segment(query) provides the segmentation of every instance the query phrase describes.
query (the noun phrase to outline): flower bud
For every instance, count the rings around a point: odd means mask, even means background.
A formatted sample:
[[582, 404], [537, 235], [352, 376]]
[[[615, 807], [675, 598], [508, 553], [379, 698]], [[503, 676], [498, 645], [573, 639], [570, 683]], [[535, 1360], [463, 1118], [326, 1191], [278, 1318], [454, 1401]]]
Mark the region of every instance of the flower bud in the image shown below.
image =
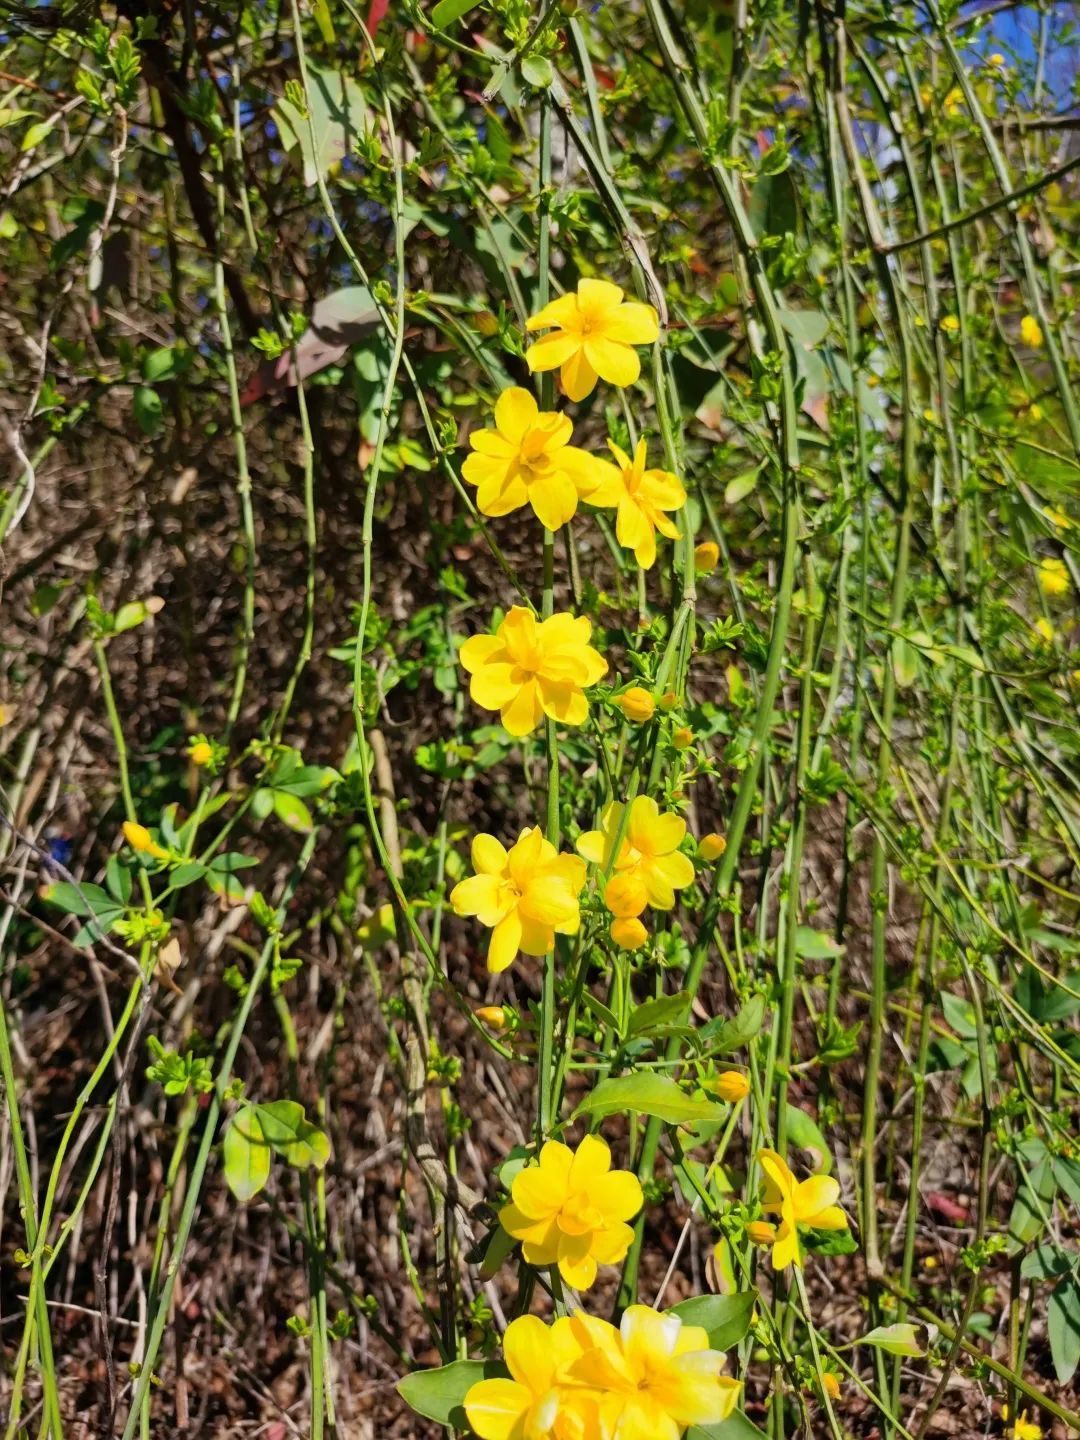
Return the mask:
[[625, 919], [639, 916], [646, 907], [648, 896], [644, 882], [636, 875], [618, 874], [609, 879], [604, 892], [604, 902], [609, 911], [618, 919]]
[[834, 1400], [840, 1397], [841, 1389], [840, 1381], [836, 1375], [828, 1371], [822, 1371], [820, 1378], [822, 1391], [830, 1398]]
[[710, 1088], [722, 1100], [731, 1104], [736, 1104], [742, 1101], [748, 1094], [750, 1090], [750, 1083], [742, 1072], [732, 1070], [723, 1072], [713, 1081]]
[[476, 1009], [475, 1014], [477, 1019], [494, 1031], [500, 1032], [506, 1028], [508, 1022], [506, 1012], [502, 1006], [486, 1006]]
[[672, 737], [672, 742], [677, 750], [684, 750], [688, 748], [692, 745], [694, 737], [693, 732], [689, 727], [680, 727], [674, 730]]
[[701, 839], [698, 849], [701, 859], [707, 863], [712, 863], [720, 859], [725, 852], [727, 847], [726, 839], [721, 835], [715, 832], [710, 832]]
[[709, 574], [716, 568], [719, 558], [719, 547], [714, 541], [705, 541], [695, 546], [694, 557], [695, 570], [699, 574]]
[[157, 858], [168, 858], [168, 851], [155, 843], [149, 830], [140, 824], [130, 821], [124, 821], [122, 826], [123, 835], [128, 844], [138, 853], [147, 854]]
[[634, 686], [618, 698], [616, 702], [627, 720], [636, 723], [645, 723], [651, 719], [656, 707], [652, 695], [642, 687]]
[[188, 748], [187, 753], [193, 764], [200, 767], [209, 764], [213, 757], [213, 748], [206, 740], [198, 740], [192, 742]]
[[611, 938], [620, 949], [627, 950], [637, 950], [647, 941], [648, 933], [641, 921], [635, 918], [618, 918], [612, 921], [610, 929]]
[[765, 1221], [753, 1221], [747, 1225], [746, 1232], [749, 1239], [753, 1244], [762, 1246], [771, 1245], [776, 1239], [776, 1225]]
[[1041, 348], [1044, 342], [1044, 338], [1041, 326], [1036, 318], [1030, 315], [1025, 315], [1021, 320], [1019, 330], [1021, 342], [1026, 346], [1033, 349]]
[[664, 713], [669, 712], [677, 706], [678, 702], [678, 694], [673, 690], [669, 690], [664, 692], [659, 701], [659, 707]]

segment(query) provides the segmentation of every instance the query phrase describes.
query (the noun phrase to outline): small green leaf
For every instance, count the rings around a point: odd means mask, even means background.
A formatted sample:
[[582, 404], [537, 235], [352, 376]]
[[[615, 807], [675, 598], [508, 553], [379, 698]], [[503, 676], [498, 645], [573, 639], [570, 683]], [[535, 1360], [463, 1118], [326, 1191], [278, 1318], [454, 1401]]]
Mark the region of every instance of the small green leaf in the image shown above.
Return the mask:
[[537, 89], [546, 89], [550, 87], [554, 79], [554, 71], [550, 61], [544, 56], [530, 54], [523, 59], [520, 66], [522, 77], [527, 83]]
[[1062, 1385], [1070, 1382], [1080, 1363], [1080, 1285], [1074, 1277], [1061, 1282], [1051, 1294], [1048, 1308], [1047, 1321], [1051, 1352], [1057, 1379]]
[[664, 996], [645, 1002], [634, 1009], [627, 1027], [628, 1037], [654, 1035], [659, 1027], [680, 1024], [684, 1020], [689, 1007], [690, 999], [689, 992], [682, 991], [670, 996]]
[[904, 636], [894, 636], [891, 649], [892, 666], [897, 685], [903, 689], [910, 688], [919, 676], [919, 652]]
[[445, 29], [477, 6], [478, 0], [439, 0], [430, 13], [431, 24], [440, 29]]
[[765, 1017], [766, 1003], [764, 996], [758, 994], [751, 997], [735, 1016], [727, 1019], [716, 1017], [705, 1025], [699, 1033], [699, 1041], [709, 1053], [724, 1054], [743, 1048], [760, 1032]]
[[756, 1288], [731, 1294], [695, 1296], [673, 1307], [669, 1313], [678, 1315], [684, 1324], [699, 1326], [708, 1331], [710, 1347], [717, 1350], [727, 1350], [739, 1343], [748, 1331], [758, 1293]]
[[308, 833], [314, 828], [314, 822], [308, 807], [296, 796], [284, 791], [273, 790], [273, 810], [277, 817], [291, 829], [300, 833]]
[[803, 960], [831, 960], [842, 954], [844, 947], [828, 934], [808, 926], [797, 926], [795, 940], [796, 952]]
[[243, 1203], [250, 1200], [266, 1185], [270, 1171], [271, 1149], [264, 1136], [257, 1111], [252, 1106], [244, 1106], [234, 1116], [225, 1135], [223, 1146], [223, 1153], [226, 1182], [234, 1196]]
[[334, 45], [336, 37], [329, 7], [328, 0], [314, 0], [312, 11], [315, 20], [323, 40], [328, 46]]
[[726, 505], [733, 506], [753, 492], [757, 484], [761, 467], [758, 466], [735, 477], [728, 482], [724, 491], [724, 501]]
[[695, 1098], [685, 1093], [673, 1079], [650, 1072], [641, 1072], [601, 1082], [577, 1108], [573, 1118], [586, 1114], [597, 1118], [630, 1112], [649, 1115], [675, 1125], [696, 1123], [702, 1121], [722, 1121], [727, 1116], [727, 1107], [713, 1102]]
[[1020, 1272], [1022, 1278], [1044, 1280], [1057, 1278], [1076, 1268], [1080, 1257], [1077, 1253], [1068, 1251], [1055, 1244], [1049, 1243], [1041, 1246], [1027, 1255], [1022, 1262]]
[[886, 1351], [894, 1355], [920, 1357], [926, 1353], [924, 1348], [918, 1343], [919, 1328], [912, 1324], [899, 1323], [888, 1326], [876, 1327], [863, 1337], [861, 1342]]
[[140, 430], [148, 437], [153, 437], [161, 426], [163, 409], [161, 399], [157, 391], [147, 385], [140, 385], [135, 390], [133, 396], [133, 413]]
[[439, 1368], [418, 1371], [401, 1379], [396, 1386], [398, 1392], [414, 1411], [443, 1425], [454, 1424], [456, 1428], [467, 1428], [462, 1407], [469, 1389], [483, 1379], [506, 1377], [506, 1369], [493, 1363], [463, 1360]]
[[800, 1149], [808, 1151], [814, 1158], [814, 1173], [827, 1174], [832, 1170], [833, 1160], [828, 1145], [822, 1132], [816, 1121], [806, 1112], [790, 1104], [787, 1108], [787, 1132], [790, 1143]]
[[765, 1440], [764, 1432], [754, 1425], [742, 1411], [735, 1411], [728, 1419], [716, 1425], [696, 1426], [686, 1432], [685, 1440]]

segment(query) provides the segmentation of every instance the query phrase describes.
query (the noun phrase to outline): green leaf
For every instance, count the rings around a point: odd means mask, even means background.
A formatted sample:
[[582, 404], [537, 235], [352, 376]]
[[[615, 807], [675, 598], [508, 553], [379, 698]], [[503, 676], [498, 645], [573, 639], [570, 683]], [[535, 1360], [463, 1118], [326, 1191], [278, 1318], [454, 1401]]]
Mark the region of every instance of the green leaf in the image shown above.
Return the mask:
[[172, 376], [177, 368], [177, 353], [175, 347], [161, 347], [148, 352], [143, 358], [142, 367], [142, 378], [148, 384], [153, 384]]
[[788, 1104], [787, 1109], [787, 1134], [790, 1143], [800, 1149], [810, 1152], [814, 1159], [814, 1173], [827, 1174], [832, 1170], [833, 1159], [824, 1135], [814, 1118], [799, 1108]]
[[437, 28], [444, 30], [477, 6], [478, 0], [438, 0], [430, 15], [431, 23]]
[[1009, 1253], [1015, 1255], [1043, 1233], [1058, 1187], [1054, 1169], [1049, 1156], [1044, 1156], [1030, 1171], [1025, 1181], [1020, 1184], [1010, 1214], [1008, 1225]]
[[808, 926], [798, 926], [796, 930], [795, 944], [797, 956], [805, 960], [831, 960], [842, 954], [844, 947], [828, 934]]
[[749, 203], [749, 217], [753, 229], [759, 241], [768, 236], [781, 237], [796, 230], [798, 221], [798, 207], [796, 190], [790, 171], [763, 177], [752, 187]]
[[363, 91], [351, 76], [309, 65], [307, 69], [308, 87], [306, 98], [308, 114], [302, 114], [289, 100], [281, 99], [272, 112], [287, 150], [299, 148], [303, 164], [304, 183], [311, 188], [327, 176], [332, 166], [342, 161], [355, 149], [357, 140], [368, 127], [369, 119]]
[[752, 492], [756, 487], [761, 470], [760, 465], [735, 477], [728, 482], [724, 491], [724, 501], [726, 505], [731, 506], [738, 503]]
[[655, 1035], [658, 1027], [681, 1024], [685, 1017], [689, 1007], [690, 999], [689, 992], [681, 991], [673, 995], [660, 997], [646, 1002], [636, 1008], [630, 1018], [627, 1030], [628, 1036]]
[[927, 1353], [918, 1341], [919, 1328], [912, 1324], [898, 1323], [888, 1326], [876, 1327], [863, 1337], [861, 1342], [886, 1351], [893, 1355], [919, 1357]]
[[182, 863], [169, 871], [169, 883], [171, 888], [180, 889], [194, 883], [207, 874], [207, 867], [197, 862]]
[[223, 1156], [226, 1181], [233, 1195], [242, 1202], [250, 1200], [266, 1185], [270, 1170], [271, 1150], [263, 1134], [258, 1114], [254, 1107], [244, 1106], [234, 1116], [225, 1135], [223, 1146]]
[[161, 398], [157, 391], [147, 385], [140, 385], [134, 390], [132, 406], [134, 417], [143, 434], [150, 437], [156, 434], [161, 425], [163, 409]]
[[649, 1115], [675, 1125], [689, 1124], [705, 1120], [722, 1121], [726, 1116], [728, 1107], [687, 1095], [672, 1078], [649, 1072], [641, 1072], [600, 1082], [577, 1108], [572, 1118], [587, 1114], [597, 1118], [629, 1112]]
[[58, 882], [48, 886], [42, 893], [42, 898], [48, 903], [79, 917], [114, 915], [122, 910], [115, 899], [99, 886], [91, 883], [84, 883], [78, 888], [67, 882]]
[[1022, 1262], [1020, 1270], [1021, 1278], [1044, 1280], [1057, 1278], [1076, 1268], [1080, 1256], [1075, 1252], [1068, 1251], [1053, 1243], [1049, 1243], [1039, 1247], [1027, 1255]]
[[323, 40], [328, 46], [334, 45], [336, 38], [329, 7], [328, 0], [314, 0], [312, 11], [315, 20]]
[[1051, 1353], [1058, 1381], [1064, 1385], [1071, 1380], [1080, 1364], [1080, 1285], [1074, 1277], [1062, 1281], [1051, 1294], [1047, 1316]]
[[522, 77], [527, 83], [537, 89], [546, 89], [552, 84], [554, 77], [554, 71], [550, 61], [545, 56], [531, 54], [522, 59], [520, 67]]
[[277, 817], [291, 829], [300, 833], [309, 833], [314, 827], [314, 822], [308, 807], [296, 796], [284, 791], [273, 790], [273, 810]]
[[754, 1425], [742, 1411], [735, 1411], [728, 1419], [717, 1425], [703, 1426], [695, 1426], [686, 1432], [685, 1440], [765, 1440], [764, 1432]]
[[829, 319], [819, 311], [808, 309], [797, 310], [783, 308], [778, 312], [782, 326], [799, 346], [808, 350], [819, 344], [827, 335], [829, 328]]
[[679, 1316], [684, 1324], [700, 1326], [708, 1332], [711, 1349], [728, 1350], [738, 1344], [748, 1331], [758, 1293], [756, 1288], [727, 1295], [706, 1295], [693, 1297], [673, 1307], [670, 1312]]
[[506, 1377], [507, 1372], [503, 1367], [490, 1362], [462, 1360], [436, 1369], [418, 1371], [401, 1379], [396, 1386], [398, 1392], [414, 1411], [443, 1425], [453, 1425], [457, 1428], [467, 1428], [462, 1406], [469, 1389], [483, 1379]]
[[322, 1168], [330, 1157], [330, 1142], [326, 1133], [307, 1120], [303, 1107], [297, 1102], [285, 1100], [256, 1105], [262, 1130], [267, 1142], [286, 1162], [299, 1168], [315, 1167]]
[[919, 651], [905, 637], [897, 635], [892, 639], [891, 658], [893, 670], [897, 685], [903, 689], [910, 688], [917, 680], [919, 673]]
[[699, 1041], [710, 1053], [725, 1054], [745, 1047], [761, 1030], [766, 1010], [765, 996], [758, 994], [751, 997], [735, 1016], [727, 1019], [716, 1017], [708, 1022], [699, 1032]]
[[33, 149], [45, 139], [51, 133], [59, 118], [59, 113], [46, 120], [38, 122], [28, 127], [23, 136], [21, 144], [21, 151], [25, 153]]

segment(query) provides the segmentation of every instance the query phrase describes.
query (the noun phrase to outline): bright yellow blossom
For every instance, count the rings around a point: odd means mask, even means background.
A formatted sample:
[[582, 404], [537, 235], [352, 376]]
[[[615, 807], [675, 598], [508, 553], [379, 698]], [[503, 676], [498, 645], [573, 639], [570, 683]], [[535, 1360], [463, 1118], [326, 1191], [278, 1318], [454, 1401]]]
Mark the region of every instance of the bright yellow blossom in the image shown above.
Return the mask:
[[207, 766], [213, 758], [213, 748], [205, 739], [194, 739], [189, 745], [186, 752], [192, 763], [199, 767]]
[[547, 1141], [540, 1153], [539, 1162], [520, 1171], [511, 1185], [511, 1202], [500, 1210], [500, 1223], [511, 1236], [522, 1241], [524, 1260], [534, 1266], [556, 1265], [565, 1283], [578, 1289], [588, 1289], [596, 1279], [598, 1264], [615, 1264], [624, 1259], [634, 1235], [627, 1222], [640, 1210], [644, 1200], [640, 1183], [632, 1171], [612, 1170], [609, 1146], [597, 1136], [586, 1136], [575, 1153], [559, 1141]]
[[132, 849], [138, 853], [145, 854], [158, 859], [169, 859], [169, 852], [154, 841], [150, 831], [142, 825], [131, 821], [125, 821], [122, 825], [122, 831], [125, 839]]
[[1055, 639], [1055, 633], [1052, 625], [1046, 617], [1042, 616], [1038, 616], [1033, 622], [1032, 627], [1041, 638], [1048, 644], [1053, 644]]
[[1067, 593], [1069, 589], [1069, 577], [1067, 568], [1063, 560], [1057, 557], [1044, 557], [1038, 566], [1038, 582], [1041, 590], [1047, 597], [1058, 597]]
[[627, 720], [636, 723], [644, 723], [651, 719], [655, 711], [655, 702], [651, 694], [641, 686], [634, 686], [619, 696], [616, 702]]
[[674, 1313], [661, 1313], [645, 1305], [631, 1305], [624, 1313], [618, 1330], [602, 1321], [592, 1320], [589, 1332], [596, 1342], [568, 1367], [568, 1379], [581, 1381], [599, 1394], [600, 1434], [624, 1440], [677, 1440], [688, 1427], [718, 1425], [733, 1413], [742, 1384], [722, 1374], [725, 1356], [709, 1347], [708, 1333], [701, 1327], [683, 1324]]
[[694, 552], [695, 571], [700, 574], [708, 574], [714, 570], [719, 560], [719, 547], [717, 543], [712, 541], [704, 541], [696, 546]]
[[953, 314], [946, 314], [939, 320], [939, 328], [950, 336], [954, 336], [959, 333], [960, 327], [960, 321], [957, 315]]
[[461, 663], [471, 676], [470, 694], [475, 703], [488, 710], [499, 710], [504, 726], [513, 737], [525, 736], [537, 727], [545, 715], [569, 725], [580, 725], [587, 719], [588, 703], [583, 690], [597, 683], [607, 671], [607, 662], [589, 643], [593, 629], [588, 619], [561, 612], [540, 621], [525, 607], [514, 606], [493, 635], [477, 635], [466, 640], [460, 651]]
[[721, 835], [715, 832], [710, 832], [701, 839], [698, 848], [700, 858], [707, 863], [713, 863], [722, 857], [727, 847], [726, 839]]
[[1004, 55], [998, 52], [993, 52], [987, 58], [987, 63], [994, 68], [1001, 68], [1007, 63]]
[[[1028, 1420], [1027, 1416], [1028, 1412], [1023, 1410], [1008, 1433], [1012, 1440], [1042, 1440], [1043, 1432], [1039, 1425]], [[1007, 1423], [1010, 1417], [1008, 1405], [1002, 1405], [1002, 1419]]]
[[652, 797], [638, 796], [632, 801], [618, 856], [612, 859], [624, 807], [618, 801], [608, 805], [602, 815], [601, 829], [582, 833], [577, 842], [578, 854], [607, 871], [613, 868], [614, 876], [642, 881], [649, 905], [657, 909], [671, 910], [675, 903], [675, 891], [691, 884], [694, 878], [694, 865], [678, 848], [686, 832], [685, 822], [676, 814], [662, 814]]
[[687, 497], [683, 484], [673, 473], [660, 469], [646, 469], [647, 447], [645, 439], [637, 443], [632, 461], [622, 449], [609, 440], [609, 448], [616, 462], [614, 466], [604, 461], [596, 461], [604, 477], [587, 496], [588, 503], [599, 508], [617, 509], [616, 533], [619, 544], [634, 552], [638, 564], [644, 569], [650, 568], [656, 560], [656, 531], [671, 539], [679, 539], [680, 531], [664, 512], [677, 511], [685, 505]]
[[624, 300], [621, 288], [605, 280], [581, 279], [576, 290], [551, 302], [527, 320], [526, 329], [531, 332], [546, 329], [550, 332], [533, 342], [525, 356], [531, 372], [559, 369], [564, 390], [571, 401], [581, 401], [593, 390], [598, 377], [620, 388], [634, 384], [640, 375], [640, 361], [634, 346], [654, 343], [660, 334], [656, 309], [649, 304]]
[[847, 1217], [836, 1203], [840, 1193], [840, 1186], [834, 1178], [819, 1174], [799, 1183], [780, 1154], [766, 1149], [759, 1152], [758, 1159], [765, 1176], [763, 1203], [766, 1212], [780, 1213], [780, 1222], [772, 1248], [773, 1269], [782, 1270], [793, 1262], [801, 1266], [802, 1262], [798, 1239], [798, 1225], [816, 1229], [841, 1230], [848, 1227]]
[[833, 1372], [827, 1371], [823, 1371], [820, 1376], [822, 1391], [832, 1399], [838, 1399], [841, 1393], [841, 1384], [839, 1379]]
[[463, 1402], [471, 1430], [482, 1440], [539, 1440], [546, 1436], [556, 1440], [582, 1440], [596, 1430], [596, 1401], [584, 1387], [567, 1387], [561, 1382], [569, 1365], [583, 1354], [579, 1336], [589, 1334], [582, 1324], [563, 1317], [548, 1326], [536, 1316], [521, 1316], [510, 1323], [503, 1337], [504, 1360], [512, 1378], [484, 1379], [471, 1386]]
[[675, 729], [672, 734], [672, 743], [677, 750], [683, 750], [687, 749], [692, 745], [694, 737], [693, 732], [689, 727], [683, 726]]
[[604, 892], [604, 903], [613, 916], [618, 918], [635, 917], [641, 914], [648, 905], [649, 894], [644, 881], [639, 874], [629, 871], [613, 875], [606, 885]]
[[1042, 329], [1037, 319], [1030, 315], [1025, 315], [1020, 322], [1019, 331], [1021, 342], [1026, 346], [1033, 349], [1041, 348], [1044, 342], [1044, 337]]
[[495, 428], [474, 431], [469, 437], [473, 451], [462, 464], [462, 477], [477, 488], [477, 506], [483, 514], [497, 518], [528, 504], [544, 526], [554, 531], [574, 517], [580, 497], [587, 495], [605, 477], [608, 466], [570, 443], [573, 425], [567, 416], [553, 412], [540, 412], [533, 396], [521, 387], [510, 387], [500, 394], [494, 410]]
[[485, 1006], [479, 1008], [474, 1012], [477, 1019], [494, 1031], [500, 1032], [507, 1027], [508, 1021], [506, 1010], [500, 1006]]
[[543, 956], [553, 947], [555, 934], [576, 934], [580, 922], [579, 895], [585, 881], [585, 865], [575, 856], [558, 854], [537, 826], [524, 831], [509, 852], [490, 834], [478, 834], [472, 842], [471, 856], [475, 874], [457, 884], [449, 897], [455, 914], [476, 917], [481, 924], [492, 929], [487, 956], [487, 968], [495, 974], [506, 969], [520, 951], [532, 956]]
[[952, 88], [944, 97], [943, 106], [945, 115], [950, 118], [954, 118], [959, 114], [964, 101], [964, 95], [961, 88]]
[[750, 1093], [750, 1082], [742, 1072], [733, 1070], [720, 1073], [712, 1083], [710, 1089], [722, 1100], [731, 1104], [740, 1103]]
[[635, 917], [613, 918], [610, 927], [610, 936], [614, 943], [622, 950], [632, 951], [640, 948], [648, 940], [648, 931], [639, 918]]

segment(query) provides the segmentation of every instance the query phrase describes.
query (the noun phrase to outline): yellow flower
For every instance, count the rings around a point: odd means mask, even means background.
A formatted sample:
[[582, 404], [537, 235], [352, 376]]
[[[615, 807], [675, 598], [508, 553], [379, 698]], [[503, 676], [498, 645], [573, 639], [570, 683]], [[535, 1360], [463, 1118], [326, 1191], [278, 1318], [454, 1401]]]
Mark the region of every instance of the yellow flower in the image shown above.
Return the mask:
[[207, 765], [213, 758], [213, 747], [205, 740], [200, 739], [191, 741], [187, 749], [187, 754], [194, 765], [201, 767]]
[[656, 309], [649, 304], [623, 300], [623, 291], [617, 285], [598, 279], [581, 279], [575, 293], [569, 293], [553, 301], [527, 320], [527, 331], [547, 329], [551, 332], [534, 341], [525, 355], [531, 372], [560, 369], [563, 387], [569, 399], [580, 402], [592, 391], [599, 377], [618, 387], [633, 385], [640, 375], [640, 360], [633, 346], [654, 343], [660, 334]]
[[770, 1246], [776, 1241], [777, 1227], [768, 1221], [754, 1221], [747, 1224], [746, 1229], [747, 1236], [752, 1243], [759, 1246]]
[[1039, 616], [1034, 621], [1032, 627], [1041, 638], [1048, 644], [1054, 644], [1055, 633], [1052, 625], [1048, 619], [1043, 616]]
[[998, 52], [993, 52], [987, 58], [987, 63], [991, 66], [997, 68], [1003, 67], [1006, 63], [1005, 56]]
[[722, 1100], [731, 1104], [740, 1103], [750, 1092], [750, 1084], [746, 1076], [741, 1072], [732, 1070], [723, 1072], [717, 1076], [711, 1087], [714, 1093]]
[[959, 113], [964, 100], [963, 90], [959, 88], [953, 88], [945, 95], [943, 105], [944, 111], [947, 117], [952, 118], [956, 117]]
[[1043, 507], [1043, 514], [1056, 528], [1063, 529], [1071, 528], [1072, 523], [1070, 517], [1058, 507], [1048, 506]]
[[568, 1378], [581, 1381], [599, 1394], [600, 1433], [624, 1440], [677, 1440], [689, 1426], [719, 1425], [733, 1413], [742, 1384], [721, 1373], [726, 1359], [722, 1352], [709, 1349], [708, 1333], [701, 1327], [683, 1324], [677, 1315], [634, 1304], [624, 1312], [619, 1329], [594, 1319], [589, 1329], [597, 1342], [568, 1367]]
[[1021, 342], [1026, 346], [1033, 349], [1041, 348], [1044, 342], [1043, 332], [1037, 319], [1030, 315], [1026, 315], [1021, 319], [1019, 330]]
[[514, 606], [493, 635], [477, 635], [466, 640], [460, 651], [461, 663], [471, 676], [470, 695], [484, 709], [500, 711], [504, 726], [513, 737], [525, 736], [537, 727], [545, 715], [569, 725], [580, 725], [587, 719], [588, 703], [582, 690], [597, 683], [607, 671], [607, 662], [589, 643], [592, 631], [590, 621], [561, 612], [539, 622], [525, 607]]
[[559, 855], [537, 827], [525, 830], [509, 852], [490, 834], [478, 834], [472, 842], [471, 857], [476, 874], [456, 884], [449, 898], [456, 915], [477, 917], [481, 924], [492, 929], [487, 956], [487, 969], [496, 974], [512, 964], [519, 950], [531, 956], [543, 956], [553, 947], [555, 934], [576, 934], [580, 922], [579, 895], [585, 881], [586, 867], [575, 855]]
[[486, 1006], [478, 1008], [475, 1013], [477, 1019], [494, 1031], [500, 1032], [506, 1028], [508, 1022], [505, 1009], [500, 1006]]
[[[1043, 1432], [1038, 1424], [1028, 1421], [1027, 1416], [1028, 1411], [1024, 1410], [1020, 1414], [1009, 1433], [1013, 1440], [1042, 1440]], [[1010, 1417], [1008, 1405], [1002, 1405], [1002, 1418], [1006, 1423]]]
[[122, 825], [122, 831], [125, 839], [132, 849], [139, 853], [146, 854], [158, 859], [169, 859], [169, 852], [154, 841], [150, 831], [145, 827], [135, 822], [125, 821]]
[[642, 1208], [643, 1195], [639, 1179], [630, 1171], [612, 1170], [609, 1146], [597, 1136], [586, 1136], [575, 1153], [559, 1141], [547, 1141], [540, 1153], [539, 1162], [520, 1171], [511, 1185], [511, 1202], [500, 1210], [500, 1223], [511, 1236], [522, 1241], [524, 1261], [535, 1266], [556, 1265], [565, 1283], [577, 1289], [588, 1289], [596, 1279], [598, 1264], [616, 1264], [625, 1257], [634, 1235], [627, 1222]]
[[939, 328], [950, 336], [955, 336], [960, 331], [960, 322], [958, 316], [951, 314], [947, 314], [940, 319], [939, 324]]
[[650, 568], [656, 560], [656, 531], [671, 539], [679, 539], [680, 532], [664, 512], [680, 510], [685, 504], [687, 497], [683, 484], [673, 473], [659, 469], [646, 469], [647, 441], [640, 439], [635, 449], [633, 461], [610, 439], [608, 445], [617, 465], [602, 461], [595, 461], [605, 476], [587, 497], [589, 504], [601, 508], [617, 509], [616, 534], [620, 545], [635, 552], [636, 561], [644, 569]]
[[686, 832], [685, 822], [678, 815], [661, 813], [654, 799], [639, 795], [632, 801], [618, 856], [611, 864], [624, 806], [616, 801], [608, 805], [602, 816], [601, 829], [582, 833], [577, 842], [578, 853], [604, 870], [614, 869], [613, 878], [641, 881], [649, 906], [669, 911], [675, 905], [675, 891], [691, 884], [694, 878], [694, 865], [678, 848]]
[[1055, 557], [1046, 557], [1040, 561], [1038, 569], [1038, 582], [1041, 590], [1047, 597], [1056, 597], [1066, 594], [1069, 589], [1069, 577], [1067, 567], [1062, 559]]
[[648, 940], [648, 932], [641, 920], [635, 917], [627, 917], [612, 919], [609, 931], [612, 940], [621, 949], [629, 951], [638, 949]]
[[589, 1334], [584, 1325], [564, 1317], [547, 1326], [536, 1316], [523, 1316], [511, 1321], [503, 1337], [503, 1356], [511, 1377], [480, 1380], [467, 1391], [464, 1404], [471, 1430], [482, 1440], [538, 1440], [547, 1436], [557, 1440], [579, 1440], [595, 1431], [595, 1398], [582, 1387], [565, 1387], [561, 1381], [569, 1365], [583, 1354], [580, 1337]]
[[722, 857], [727, 848], [726, 839], [716, 832], [711, 832], [702, 838], [699, 843], [698, 850], [701, 859], [707, 863], [713, 863]]
[[823, 1371], [820, 1376], [821, 1386], [825, 1394], [831, 1399], [838, 1399], [841, 1393], [841, 1385], [839, 1379], [834, 1373], [827, 1371]]
[[687, 749], [692, 745], [694, 737], [693, 732], [689, 727], [682, 726], [675, 729], [672, 734], [672, 743], [677, 750], [683, 750]]
[[759, 1151], [758, 1159], [765, 1174], [763, 1205], [767, 1212], [779, 1213], [781, 1221], [773, 1243], [772, 1260], [774, 1269], [781, 1270], [793, 1262], [801, 1266], [802, 1262], [797, 1230], [800, 1224], [815, 1229], [840, 1230], [848, 1228], [847, 1216], [836, 1203], [840, 1193], [839, 1183], [832, 1177], [819, 1175], [798, 1183], [782, 1157], [772, 1150]]
[[605, 476], [607, 465], [569, 443], [573, 428], [569, 417], [553, 412], [540, 412], [532, 395], [521, 387], [511, 387], [500, 394], [494, 410], [495, 428], [475, 431], [469, 437], [473, 451], [462, 465], [462, 477], [477, 488], [477, 506], [485, 516], [503, 516], [528, 504], [542, 524], [553, 531], [571, 519], [576, 511], [579, 498], [588, 494]]
[[655, 702], [651, 694], [642, 687], [635, 686], [623, 693], [616, 702], [627, 720], [636, 723], [645, 723], [651, 719], [655, 711]]
[[604, 903], [613, 916], [620, 918], [635, 917], [641, 915], [648, 903], [648, 891], [643, 880], [639, 874], [632, 872], [616, 873], [608, 882], [604, 891]]
[[717, 543], [710, 541], [705, 541], [696, 546], [694, 552], [695, 570], [700, 574], [707, 574], [712, 572], [717, 566], [719, 559], [719, 547]]

